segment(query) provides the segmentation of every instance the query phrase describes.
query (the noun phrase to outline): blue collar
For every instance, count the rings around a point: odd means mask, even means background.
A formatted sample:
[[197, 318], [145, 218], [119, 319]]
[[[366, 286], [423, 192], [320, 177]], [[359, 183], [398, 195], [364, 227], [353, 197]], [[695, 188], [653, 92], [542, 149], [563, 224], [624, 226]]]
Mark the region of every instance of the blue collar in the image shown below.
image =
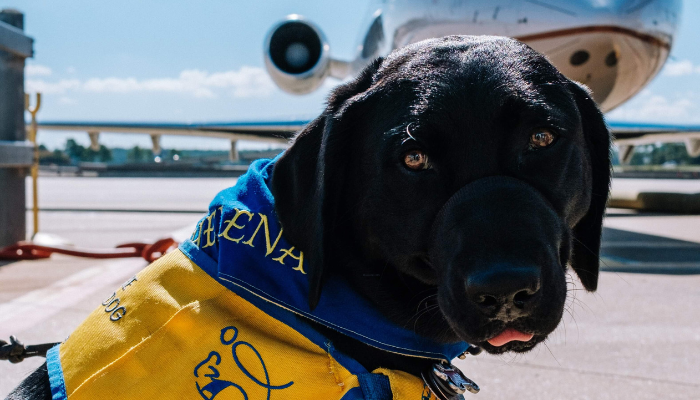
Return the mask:
[[[180, 249], [201, 268], [228, 288], [267, 312], [279, 313], [279, 308], [313, 320], [372, 346], [398, 354], [444, 360], [451, 360], [466, 350], [469, 345], [465, 342], [443, 344], [432, 341], [395, 324], [382, 315], [369, 301], [357, 293], [343, 280], [337, 277], [330, 277], [325, 284], [318, 306], [311, 312], [307, 302], [309, 287], [305, 269], [304, 255], [282, 236], [281, 227], [274, 210], [274, 199], [268, 187], [275, 160], [256, 160], [250, 167], [247, 173], [240, 177], [236, 185], [219, 193], [210, 204], [208, 216], [201, 220], [190, 239], [180, 245]], [[296, 318], [301, 324], [303, 319]]]

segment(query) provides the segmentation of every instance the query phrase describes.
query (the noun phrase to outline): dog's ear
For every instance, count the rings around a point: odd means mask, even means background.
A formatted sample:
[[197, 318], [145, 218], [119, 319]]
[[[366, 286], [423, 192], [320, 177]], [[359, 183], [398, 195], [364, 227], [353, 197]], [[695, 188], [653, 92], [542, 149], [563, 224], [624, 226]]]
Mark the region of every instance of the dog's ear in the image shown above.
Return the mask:
[[573, 229], [574, 241], [571, 265], [587, 291], [595, 291], [598, 285], [600, 248], [603, 219], [610, 189], [611, 169], [611, 160], [610, 155], [611, 139], [609, 131], [601, 113], [586, 87], [571, 82], [570, 89], [574, 97], [581, 117], [583, 132], [588, 150], [592, 174], [592, 196], [588, 211]]
[[274, 168], [272, 180], [272, 189], [276, 205], [276, 211], [283, 227], [287, 239], [305, 253], [305, 268], [309, 281], [309, 306], [314, 309], [320, 298], [322, 285], [333, 262], [331, 258], [331, 242], [340, 235], [337, 229], [338, 206], [341, 202], [341, 190], [346, 178], [347, 153], [353, 138], [353, 122], [358, 119], [357, 110], [363, 99], [362, 94], [371, 87], [373, 77], [382, 62], [380, 57], [363, 70], [356, 79], [335, 88], [330, 95], [325, 111], [296, 136], [290, 148], [281, 156]]

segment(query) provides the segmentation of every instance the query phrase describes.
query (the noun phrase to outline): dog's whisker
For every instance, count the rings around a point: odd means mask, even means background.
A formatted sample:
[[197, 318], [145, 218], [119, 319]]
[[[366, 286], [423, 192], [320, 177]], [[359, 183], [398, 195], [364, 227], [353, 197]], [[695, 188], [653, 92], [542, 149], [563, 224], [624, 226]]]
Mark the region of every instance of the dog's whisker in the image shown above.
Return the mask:
[[[414, 321], [413, 326], [414, 331], [416, 330], [419, 319], [424, 315], [439, 308], [439, 306], [435, 305], [434, 305], [421, 310], [412, 316], [409, 321], [412, 320]], [[433, 314], [431, 318], [435, 316], [436, 313], [431, 313]]]
[[[430, 313], [428, 321], [429, 324], [432, 323], [436, 316], [437, 316], [441, 317], [444, 321], [444, 317], [440, 311], [439, 313], [439, 307], [437, 306], [434, 306], [427, 308], [414, 317], [415, 318], [413, 326], [414, 332], [417, 328], [418, 322], [420, 318], [426, 314]], [[433, 312], [431, 311], [436, 311], [434, 310], [438, 310], [438, 312]]]
[[[563, 325], [564, 337], [564, 342], [566, 346], [567, 334], [567, 328], [566, 319], [564, 318], [561, 319]], [[567, 311], [570, 315], [572, 314], [568, 311], [566, 306], [565, 305], [564, 310]], [[573, 316], [572, 317], [573, 319]]]
[[560, 367], [561, 367], [561, 364], [558, 360], [554, 355], [553, 353], [547, 344], [547, 340], [543, 341], [542, 344], [546, 347], [550, 354], [555, 360]]
[[541, 346], [537, 346], [537, 353], [535, 354], [535, 358], [539, 357], [539, 355], [541, 351], [542, 347]]
[[428, 302], [433, 299], [437, 298], [437, 293], [436, 293], [426, 297], [419, 302], [416, 307], [416, 311], [419, 311], [423, 304], [425, 303], [425, 307], [427, 308], [428, 306]]
[[573, 298], [573, 304], [575, 304], [579, 305], [584, 308], [589, 312], [593, 314], [595, 314], [595, 311], [583, 301], [582, 300], [577, 298]]
[[[581, 305], [583, 307], [593, 314], [595, 314], [595, 313], [587, 304], [577, 297], [577, 292], [581, 291], [585, 291], [585, 289], [577, 288], [575, 287], [575, 283], [573, 283], [574, 288], [567, 288], [567, 302], [570, 299], [572, 305], [577, 304]], [[568, 292], [572, 292], [572, 296], [568, 296]], [[571, 275], [567, 273], [567, 277]], [[572, 306], [572, 310], [575, 311], [573, 308]]]
[[435, 310], [439, 308], [437, 305], [433, 305], [425, 308], [422, 310], [416, 312], [412, 318], [418, 318], [424, 314], [431, 311]]
[[577, 337], [577, 341], [580, 337], [580, 332], [576, 318], [576, 312], [575, 307], [576, 303], [575, 298], [571, 298], [571, 302], [565, 305], [564, 310], [568, 313], [576, 328]]
[[615, 275], [619, 278], [629, 286], [632, 287], [632, 284], [630, 283], [626, 280], [624, 278], [620, 273], [616, 272], [615, 271]]
[[[571, 316], [571, 320], [573, 321], [576, 328], [577, 334], [577, 339], [579, 336], [579, 328], [576, 319], [574, 315], [568, 308], [569, 307], [565, 307], [565, 311]], [[566, 333], [566, 326], [565, 328], [565, 335]], [[565, 340], [566, 342], [566, 338], [565, 336]]]
[[578, 239], [574, 237], [573, 240], [580, 244], [583, 248], [589, 252], [597, 257], [600, 262], [608, 268], [609, 268], [609, 265], [605, 262], [603, 258], [599, 256], [599, 254], [595, 252], [590, 249], [582, 242]]
[[422, 299], [418, 304], [422, 303], [424, 301], [433, 297], [437, 297], [437, 293], [435, 288], [428, 288], [417, 293], [412, 296], [409, 301], [411, 301], [420, 295], [426, 292], [435, 292], [431, 294]]

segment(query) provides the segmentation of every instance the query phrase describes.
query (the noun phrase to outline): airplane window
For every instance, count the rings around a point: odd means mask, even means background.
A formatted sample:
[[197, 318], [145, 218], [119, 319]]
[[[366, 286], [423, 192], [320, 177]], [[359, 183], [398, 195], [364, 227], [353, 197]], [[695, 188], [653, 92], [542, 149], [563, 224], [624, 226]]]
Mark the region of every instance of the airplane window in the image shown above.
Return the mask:
[[580, 50], [574, 53], [573, 53], [570, 59], [570, 63], [574, 66], [577, 66], [582, 65], [587, 62], [590, 57], [590, 54], [585, 50]]

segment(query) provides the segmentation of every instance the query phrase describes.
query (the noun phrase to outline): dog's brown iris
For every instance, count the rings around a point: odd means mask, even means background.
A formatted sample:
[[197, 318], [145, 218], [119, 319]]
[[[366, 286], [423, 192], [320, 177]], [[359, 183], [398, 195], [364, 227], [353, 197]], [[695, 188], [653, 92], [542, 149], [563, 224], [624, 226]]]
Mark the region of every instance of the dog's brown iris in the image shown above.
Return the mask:
[[552, 144], [555, 138], [554, 134], [550, 131], [546, 129], [536, 129], [531, 135], [529, 144], [530, 148], [535, 149], [544, 148]]
[[423, 151], [419, 150], [412, 150], [404, 153], [404, 163], [406, 167], [412, 170], [424, 170], [430, 168], [430, 164], [427, 155]]

